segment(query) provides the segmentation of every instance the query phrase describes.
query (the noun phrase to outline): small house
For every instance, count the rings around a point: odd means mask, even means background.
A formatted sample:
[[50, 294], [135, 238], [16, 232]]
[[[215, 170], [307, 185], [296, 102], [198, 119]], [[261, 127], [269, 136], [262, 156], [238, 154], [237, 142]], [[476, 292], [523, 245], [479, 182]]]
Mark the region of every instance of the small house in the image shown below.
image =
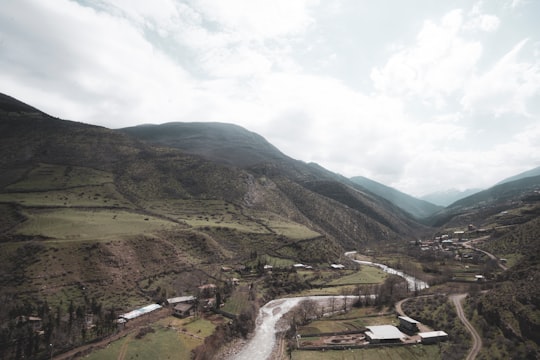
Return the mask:
[[332, 264], [329, 266], [333, 269], [337, 270], [341, 270], [345, 269], [345, 266], [342, 264]]
[[195, 307], [196, 306], [192, 303], [178, 303], [173, 309], [173, 315], [177, 316], [178, 317], [183, 318], [187, 317], [191, 315]]

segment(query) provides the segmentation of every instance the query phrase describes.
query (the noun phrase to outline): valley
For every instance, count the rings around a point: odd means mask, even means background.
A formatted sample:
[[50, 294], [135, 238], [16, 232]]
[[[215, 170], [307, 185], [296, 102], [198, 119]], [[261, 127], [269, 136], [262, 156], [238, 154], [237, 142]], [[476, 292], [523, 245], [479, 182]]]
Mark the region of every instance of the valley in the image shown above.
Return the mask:
[[[335, 299], [323, 309], [308, 303], [290, 308], [277, 335], [278, 358], [455, 359], [465, 358], [472, 344], [466, 329], [455, 315], [459, 310], [451, 303], [457, 294], [468, 294], [463, 301], [463, 313], [483, 339], [476, 359], [505, 358], [516, 353], [522, 359], [535, 358], [539, 351], [538, 297], [540, 206], [540, 179], [535, 175], [500, 184], [443, 208], [402, 196], [370, 182], [344, 178], [317, 165], [290, 159], [257, 134], [226, 124], [173, 123], [159, 126], [112, 130], [54, 118], [3, 94], [0, 103], [0, 297], [5, 305], [0, 313], [0, 358], [122, 358], [191, 357], [195, 359], [234, 357], [256, 326], [256, 316], [271, 300], [305, 296]], [[374, 346], [358, 349], [317, 351], [301, 348], [297, 335], [309, 335], [307, 342], [322, 344], [322, 334], [364, 330], [367, 326], [399, 324], [394, 305], [405, 297], [404, 312], [434, 329], [447, 331], [449, 339], [436, 345]], [[402, 277], [387, 273], [367, 262], [384, 264], [416, 278], [430, 286], [409, 286]], [[120, 315], [150, 304], [159, 304], [163, 308], [134, 320], [120, 321]], [[177, 307], [172, 298], [197, 298]], [[337, 302], [345, 296], [355, 297], [356, 301]], [[403, 200], [377, 193], [382, 190]]]

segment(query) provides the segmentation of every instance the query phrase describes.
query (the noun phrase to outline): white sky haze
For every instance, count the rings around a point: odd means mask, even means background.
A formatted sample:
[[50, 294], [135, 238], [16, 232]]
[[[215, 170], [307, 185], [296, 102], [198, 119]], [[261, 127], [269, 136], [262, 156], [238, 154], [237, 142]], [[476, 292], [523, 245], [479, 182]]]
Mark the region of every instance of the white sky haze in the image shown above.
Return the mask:
[[540, 10], [540, 1], [530, 0], [457, 1], [399, 0], [368, 1], [356, 0], [152, 0], [3, 0], [0, 9], [0, 91], [58, 117], [113, 128], [174, 121], [214, 121], [234, 123], [260, 134], [290, 157], [319, 164], [344, 176], [365, 176], [413, 195], [421, 195], [440, 190], [489, 187], [504, 178], [540, 165]]

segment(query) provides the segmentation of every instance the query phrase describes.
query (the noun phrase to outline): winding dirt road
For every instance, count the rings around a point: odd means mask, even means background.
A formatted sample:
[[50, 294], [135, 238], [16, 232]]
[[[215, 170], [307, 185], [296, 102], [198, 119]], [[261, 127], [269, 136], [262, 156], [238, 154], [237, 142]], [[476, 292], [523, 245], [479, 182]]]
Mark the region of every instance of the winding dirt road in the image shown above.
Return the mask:
[[479, 334], [476, 330], [468, 320], [465, 315], [462, 306], [462, 302], [468, 294], [454, 294], [450, 296], [450, 298], [455, 306], [457, 314], [460, 320], [465, 326], [472, 336], [473, 341], [473, 345], [466, 358], [466, 360], [474, 360], [482, 347], [482, 340]]

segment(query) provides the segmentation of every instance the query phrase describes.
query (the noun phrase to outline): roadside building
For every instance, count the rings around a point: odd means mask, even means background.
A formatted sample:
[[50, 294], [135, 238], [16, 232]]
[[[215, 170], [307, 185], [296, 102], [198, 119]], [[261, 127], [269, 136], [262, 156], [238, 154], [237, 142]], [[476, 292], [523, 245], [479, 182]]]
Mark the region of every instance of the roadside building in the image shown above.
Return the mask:
[[398, 343], [407, 336], [403, 333], [396, 327], [392, 325], [378, 325], [376, 326], [367, 326], [368, 331], [365, 332], [365, 334], [370, 343]]
[[432, 331], [428, 332], [424, 332], [418, 333], [423, 344], [432, 344], [447, 340], [448, 339], [448, 335], [446, 332], [442, 331]]

